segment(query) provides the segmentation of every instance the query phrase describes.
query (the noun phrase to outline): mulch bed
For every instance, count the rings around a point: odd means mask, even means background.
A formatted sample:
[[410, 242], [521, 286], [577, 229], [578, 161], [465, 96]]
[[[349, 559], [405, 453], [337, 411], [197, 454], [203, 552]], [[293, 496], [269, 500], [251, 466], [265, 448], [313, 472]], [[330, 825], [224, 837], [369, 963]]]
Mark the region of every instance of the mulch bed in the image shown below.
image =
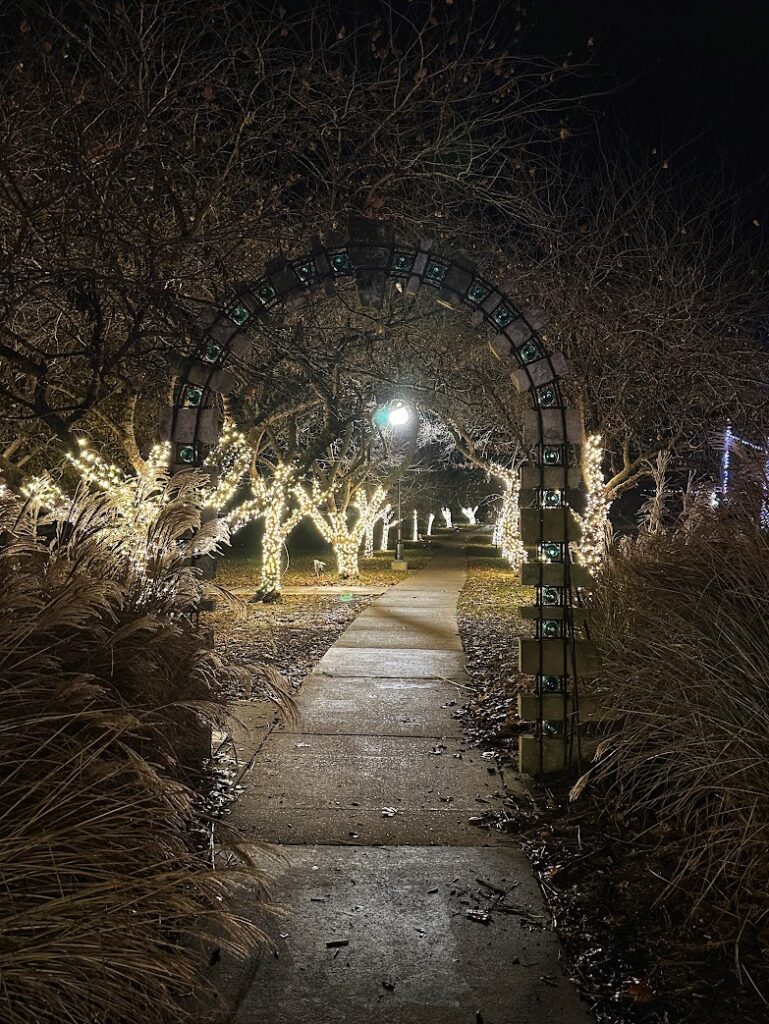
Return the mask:
[[262, 664], [275, 669], [283, 676], [289, 686], [295, 690], [356, 616], [372, 601], [371, 597], [359, 595], [299, 595], [284, 596], [280, 604], [241, 604], [237, 609], [223, 607], [209, 617], [214, 630], [216, 647], [231, 660], [241, 664], [251, 663]]
[[[769, 970], [769, 952], [747, 942], [742, 951], [742, 987], [737, 974], [733, 947], [722, 945], [712, 922], [703, 911], [692, 914], [684, 892], [679, 900], [663, 892], [674, 867], [664, 853], [664, 830], [649, 830], [641, 842], [636, 838], [644, 827], [611, 814], [590, 790], [575, 804], [568, 804], [569, 781], [532, 788], [532, 800], [526, 805], [509, 797], [500, 810], [490, 811], [488, 825], [518, 836], [535, 870], [565, 950], [571, 973], [600, 1024], [758, 1024], [769, 1019], [769, 1010], [753, 989], [747, 974], [761, 980]], [[468, 581], [459, 600], [459, 626], [474, 693], [458, 713], [471, 743], [495, 751], [501, 769], [515, 770], [518, 726], [514, 713], [517, 693], [523, 683], [514, 670], [517, 659], [517, 639], [531, 628], [518, 616], [518, 606], [529, 602], [513, 573], [497, 558], [472, 560]]]

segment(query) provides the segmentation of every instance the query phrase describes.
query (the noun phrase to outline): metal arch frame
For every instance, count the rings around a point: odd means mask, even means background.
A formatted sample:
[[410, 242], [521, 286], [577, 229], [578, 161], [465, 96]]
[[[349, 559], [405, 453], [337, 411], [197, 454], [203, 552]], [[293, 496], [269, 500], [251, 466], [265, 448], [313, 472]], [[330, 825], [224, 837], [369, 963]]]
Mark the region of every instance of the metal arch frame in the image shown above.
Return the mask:
[[[257, 282], [239, 284], [224, 308], [205, 307], [195, 323], [200, 339], [193, 355], [179, 361], [172, 407], [167, 412], [163, 432], [171, 444], [171, 472], [201, 466], [218, 437], [218, 397], [231, 393], [237, 380], [225, 367], [230, 358], [245, 355], [253, 343], [248, 334], [248, 324], [268, 321], [277, 313], [304, 307], [319, 290], [333, 298], [338, 282], [354, 282], [360, 294], [374, 282], [374, 303], [368, 294], [364, 305], [381, 305], [387, 283], [400, 283], [405, 298], [414, 298], [424, 287], [443, 307], [469, 310], [472, 324], [489, 326], [496, 334], [489, 342], [498, 355], [513, 359], [512, 376], [520, 392], [528, 391], [531, 409], [524, 428], [539, 468], [534, 506], [539, 508], [538, 553], [547, 539], [545, 494], [556, 492], [564, 526], [560, 546], [564, 586], [558, 587], [563, 658], [559, 687], [563, 697], [563, 766], [580, 765], [579, 690], [573, 609], [580, 604], [572, 572], [569, 507], [581, 434], [577, 413], [568, 406], [560, 384], [568, 369], [562, 353], [550, 350], [540, 332], [541, 322], [536, 311], [523, 312], [509, 293], [476, 273], [474, 265], [460, 258], [433, 253], [431, 240], [414, 247], [383, 236], [382, 225], [372, 223], [362, 239], [351, 235], [339, 244], [315, 242], [309, 254], [292, 259], [282, 258], [271, 261]], [[546, 694], [543, 623], [546, 619], [544, 561], [538, 557], [535, 617], [539, 651], [536, 678], [539, 773], [544, 775], [544, 698]], [[552, 486], [558, 468], [562, 468], [561, 487]], [[203, 569], [213, 576], [215, 560]], [[558, 461], [549, 461], [554, 450]]]

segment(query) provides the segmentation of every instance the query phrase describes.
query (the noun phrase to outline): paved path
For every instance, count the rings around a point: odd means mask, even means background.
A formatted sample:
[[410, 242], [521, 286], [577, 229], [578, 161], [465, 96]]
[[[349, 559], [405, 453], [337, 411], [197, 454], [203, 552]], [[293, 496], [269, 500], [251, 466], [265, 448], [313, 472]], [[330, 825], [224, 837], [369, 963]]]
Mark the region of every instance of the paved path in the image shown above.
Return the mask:
[[[465, 699], [466, 676], [456, 622], [456, 601], [466, 574], [462, 549], [438, 552], [425, 569], [385, 593], [353, 622], [305, 682], [300, 700], [301, 731], [271, 733], [260, 752], [231, 820], [245, 833], [280, 844], [284, 858], [276, 870], [275, 893], [289, 915], [274, 927], [278, 957], [266, 956], [239, 971], [225, 961], [221, 968], [237, 1003], [232, 1024], [491, 1024], [586, 1024], [589, 1019], [559, 965], [559, 948], [527, 862], [513, 840], [493, 835], [468, 823], [499, 786], [499, 779], [478, 751], [466, 748], [451, 710]], [[474, 919], [473, 912], [486, 909], [500, 890], [514, 913], [493, 912], [489, 925]], [[260, 722], [243, 720], [241, 745], [248, 746]]]

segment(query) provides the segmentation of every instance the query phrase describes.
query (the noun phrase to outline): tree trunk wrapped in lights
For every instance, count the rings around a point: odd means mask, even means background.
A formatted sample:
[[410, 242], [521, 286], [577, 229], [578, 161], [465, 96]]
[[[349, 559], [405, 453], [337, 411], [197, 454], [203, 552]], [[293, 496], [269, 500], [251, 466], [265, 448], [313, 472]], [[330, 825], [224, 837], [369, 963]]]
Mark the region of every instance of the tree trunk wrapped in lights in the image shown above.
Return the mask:
[[370, 521], [365, 530], [363, 536], [363, 558], [372, 558], [374, 555], [374, 532], [377, 522], [382, 520], [384, 524], [384, 517], [391, 512], [391, 506], [388, 504], [375, 518]]
[[494, 530], [493, 542], [500, 547], [502, 557], [507, 560], [512, 569], [518, 569], [524, 560], [525, 552], [520, 536], [520, 512], [519, 503], [520, 479], [519, 472], [493, 463], [488, 472], [501, 482], [503, 489], [502, 503]]
[[391, 529], [396, 528], [398, 521], [389, 505], [382, 517], [382, 532], [379, 549], [382, 553], [390, 550], [389, 539]]
[[469, 525], [477, 525], [476, 515], [479, 505], [474, 507], [462, 507], [461, 511], [467, 520]]
[[370, 524], [374, 523], [382, 514], [386, 493], [382, 487], [376, 487], [369, 497], [361, 487], [349, 505], [357, 510], [357, 517], [351, 526], [348, 521], [348, 507], [336, 507], [333, 497], [326, 497], [327, 507], [322, 510], [317, 502], [312, 500], [303, 488], [298, 487], [296, 493], [326, 542], [332, 546], [336, 558], [338, 575], [343, 579], [353, 578], [359, 575], [358, 554], [362, 539]]
[[[233, 534], [251, 522], [262, 520], [264, 528], [260, 577], [258, 592], [269, 594], [279, 594], [282, 585], [281, 556], [282, 549], [291, 532], [307, 513], [307, 504], [301, 501], [293, 508], [290, 501], [295, 493], [296, 467], [290, 464], [277, 463], [270, 478], [261, 477], [253, 473], [251, 480], [252, 497], [231, 511], [225, 518]], [[307, 496], [307, 503], [319, 500], [315, 492], [312, 498]]]
[[431, 538], [432, 534], [432, 529], [433, 523], [435, 519], [435, 514], [431, 512], [428, 516], [426, 536]]
[[582, 537], [575, 549], [579, 562], [592, 572], [596, 572], [602, 565], [606, 553], [609, 512], [612, 503], [605, 495], [605, 484], [602, 471], [603, 451], [601, 435], [593, 434], [587, 437], [582, 454], [582, 471], [587, 493], [587, 502], [585, 514], [581, 517]]
[[419, 539], [418, 526], [418, 513], [417, 509], [414, 509], [412, 515], [412, 541], [416, 543]]
[[451, 529], [452, 527], [452, 515], [450, 507], [443, 507], [441, 510], [441, 514], [444, 520], [446, 528]]

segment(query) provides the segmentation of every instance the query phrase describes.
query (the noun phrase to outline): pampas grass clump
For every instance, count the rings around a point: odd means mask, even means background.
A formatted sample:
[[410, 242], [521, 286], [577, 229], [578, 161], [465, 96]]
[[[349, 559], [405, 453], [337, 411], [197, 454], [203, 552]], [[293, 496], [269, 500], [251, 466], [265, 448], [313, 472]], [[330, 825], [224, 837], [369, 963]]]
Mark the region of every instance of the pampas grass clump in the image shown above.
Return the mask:
[[603, 759], [592, 772], [620, 812], [652, 827], [667, 855], [669, 887], [677, 889], [693, 906], [717, 911], [725, 937], [769, 936], [769, 535], [756, 520], [755, 504], [750, 515], [730, 509], [699, 512], [696, 530], [679, 529], [648, 536], [613, 553], [606, 566], [594, 606], [593, 617], [612, 703], [627, 715], [621, 734], [604, 744]]
[[[224, 717], [226, 687], [251, 673], [224, 665], [205, 645], [187, 613], [205, 588], [188, 557], [210, 552], [221, 538], [217, 524], [200, 526], [202, 483], [191, 473], [168, 479], [159, 473], [153, 486], [165, 492], [158, 513], [143, 523], [141, 535], [129, 536], [110, 496], [81, 493], [48, 524], [33, 510], [0, 493], [0, 926], [0, 1018], [7, 1024], [167, 1023], [187, 1019], [191, 1002], [178, 999], [198, 990], [207, 940], [243, 953], [260, 937], [254, 927], [236, 919], [228, 909], [231, 891], [253, 873], [248, 863], [240, 870], [217, 871], [188, 842], [194, 796], [181, 782], [177, 763], [179, 723], [215, 723]], [[278, 689], [264, 695], [280, 701]]]

